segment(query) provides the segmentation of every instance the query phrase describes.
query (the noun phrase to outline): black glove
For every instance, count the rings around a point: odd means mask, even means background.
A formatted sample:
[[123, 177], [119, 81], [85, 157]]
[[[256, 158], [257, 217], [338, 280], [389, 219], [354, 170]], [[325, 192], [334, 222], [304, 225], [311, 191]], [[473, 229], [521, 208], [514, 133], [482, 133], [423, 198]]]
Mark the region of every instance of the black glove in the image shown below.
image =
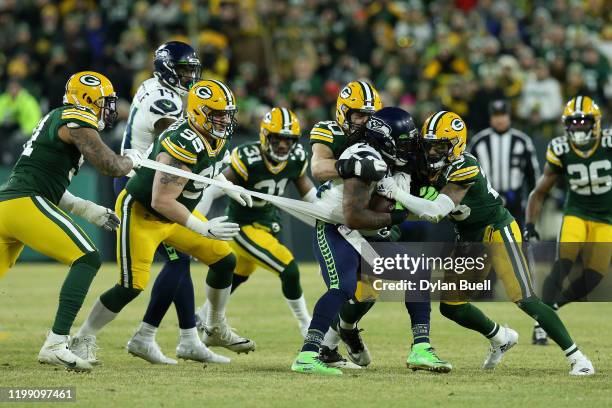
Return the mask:
[[381, 160], [377, 160], [369, 158], [359, 159], [352, 157], [350, 158], [337, 160], [336, 165], [336, 169], [341, 178], [345, 179], [355, 177], [357, 177], [365, 181], [380, 181], [385, 175], [387, 171], [387, 166], [385, 162]]
[[525, 241], [538, 240], [539, 242], [540, 238], [539, 233], [536, 231], [535, 226], [533, 223], [527, 223], [524, 228], [523, 231], [523, 238]]

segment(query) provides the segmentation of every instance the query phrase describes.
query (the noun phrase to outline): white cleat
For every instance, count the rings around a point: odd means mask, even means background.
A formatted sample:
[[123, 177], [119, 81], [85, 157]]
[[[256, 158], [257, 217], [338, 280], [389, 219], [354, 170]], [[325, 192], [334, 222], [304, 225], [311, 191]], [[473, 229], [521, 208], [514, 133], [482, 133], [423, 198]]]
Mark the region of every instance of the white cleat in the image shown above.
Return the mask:
[[208, 304], [207, 301], [201, 308], [196, 310], [195, 316], [196, 318], [196, 327], [201, 338], [205, 335], [204, 329], [205, 327], [207, 322], [206, 320]]
[[203, 326], [203, 330], [202, 341], [208, 346], [221, 346], [237, 353], [247, 353], [255, 350], [256, 344], [251, 340], [240, 336], [234, 332], [225, 319], [217, 325]]
[[586, 356], [582, 358], [575, 361], [571, 364], [571, 369], [569, 374], [575, 376], [589, 376], [595, 374], [595, 370], [590, 360]]
[[96, 355], [98, 348], [96, 344], [96, 338], [93, 334], [81, 337], [73, 337], [69, 344], [69, 348], [72, 353], [88, 362], [93, 365], [96, 365], [100, 363]]
[[127, 342], [127, 351], [134, 356], [142, 358], [152, 364], [176, 365], [178, 361], [167, 357], [163, 354], [159, 346], [155, 340], [149, 341], [144, 341], [136, 334]]
[[69, 339], [69, 335], [61, 336], [49, 334], [38, 355], [38, 361], [41, 363], [62, 366], [71, 371], [86, 372], [91, 371], [92, 365], [85, 360], [72, 353], [68, 347]]
[[211, 363], [226, 364], [230, 363], [230, 358], [216, 354], [206, 347], [206, 345], [198, 340], [197, 343], [180, 343], [176, 349], [176, 354], [178, 358], [205, 363]]
[[500, 363], [502, 359], [504, 354], [515, 345], [518, 343], [518, 339], [519, 335], [516, 331], [510, 328], [506, 327], [500, 327], [500, 330], [504, 330], [505, 332], [506, 339], [504, 343], [500, 345], [494, 345], [492, 344], [488, 355], [483, 365], [483, 369], [494, 369]]

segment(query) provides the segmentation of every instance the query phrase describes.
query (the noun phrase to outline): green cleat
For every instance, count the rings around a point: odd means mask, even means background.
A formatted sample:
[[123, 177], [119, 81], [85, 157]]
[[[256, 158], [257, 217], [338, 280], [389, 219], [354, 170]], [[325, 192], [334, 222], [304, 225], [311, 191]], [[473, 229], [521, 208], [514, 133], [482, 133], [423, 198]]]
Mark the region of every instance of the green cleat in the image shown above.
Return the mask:
[[419, 343], [413, 345], [409, 356], [407, 360], [407, 367], [414, 371], [419, 370], [423, 370], [432, 371], [440, 373], [447, 373], [452, 370], [452, 366], [449, 362], [442, 360], [437, 356], [433, 347], [428, 343]]
[[304, 351], [299, 353], [292, 365], [291, 370], [295, 372], [309, 374], [332, 375], [342, 375], [342, 371], [338, 368], [330, 367], [319, 359], [319, 354], [316, 352]]

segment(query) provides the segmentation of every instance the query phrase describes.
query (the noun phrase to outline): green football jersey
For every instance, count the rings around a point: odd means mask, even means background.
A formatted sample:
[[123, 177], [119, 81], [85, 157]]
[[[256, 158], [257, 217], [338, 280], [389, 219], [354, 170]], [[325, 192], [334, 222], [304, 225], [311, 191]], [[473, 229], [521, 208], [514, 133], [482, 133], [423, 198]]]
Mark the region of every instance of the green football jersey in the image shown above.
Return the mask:
[[[150, 149], [149, 159], [155, 160], [161, 152], [167, 153], [190, 169], [193, 173], [212, 178], [221, 172], [223, 164], [223, 159], [228, 143], [228, 139], [220, 139], [214, 147], [203, 137], [192, 128], [186, 119], [182, 118], [171, 125], [156, 139]], [[140, 168], [135, 171], [135, 175], [127, 182], [126, 189], [133, 198], [162, 220], [167, 219], [152, 209], [151, 205], [153, 184], [155, 171], [147, 168]], [[186, 206], [189, 211], [193, 211], [200, 200], [203, 190], [209, 185], [189, 179], [177, 201]]]
[[336, 159], [338, 159], [343, 151], [348, 147], [348, 137], [336, 121], [321, 121], [314, 125], [310, 133], [310, 144], [320, 143], [329, 147], [332, 151]]
[[[282, 196], [288, 183], [297, 179], [305, 174], [308, 163], [308, 157], [301, 144], [297, 143], [286, 161], [275, 165], [268, 160], [262, 152], [258, 141], [241, 145], [233, 149], [231, 156], [231, 167], [240, 185], [247, 189], [264, 193]], [[230, 200], [227, 212], [230, 220], [241, 225], [250, 224], [258, 224], [268, 229], [273, 233], [278, 233], [280, 229], [278, 210], [275, 206], [266, 201], [253, 198], [253, 208], [248, 208], [242, 206], [233, 200]]]
[[468, 153], [463, 153], [459, 159], [455, 161], [445, 170], [436, 186], [439, 190], [449, 183], [453, 183], [466, 186], [470, 186], [465, 196], [461, 202], [449, 216], [450, 220], [455, 224], [455, 228], [462, 241], [477, 241], [481, 239], [481, 234], [487, 226], [491, 225], [495, 228], [500, 228], [512, 222], [514, 218], [504, 206], [503, 201], [497, 192], [492, 187], [476, 158]]
[[89, 109], [67, 105], [54, 109], [42, 118], [34, 129], [31, 137], [25, 145], [22, 153], [7, 180], [0, 188], [0, 201], [15, 198], [31, 196], [41, 196], [46, 198], [57, 205], [68, 186], [72, 178], [78, 171], [84, 160], [78, 148], [72, 144], [66, 143], [59, 138], [58, 132], [61, 126], [98, 128], [96, 115]]
[[563, 177], [567, 187], [567, 193], [564, 208], [564, 214], [576, 216], [588, 220], [612, 224], [612, 129], [605, 129], [597, 143], [587, 152], [579, 151], [573, 147], [566, 136], [562, 136], [552, 139], [547, 148], [546, 159], [551, 168]]

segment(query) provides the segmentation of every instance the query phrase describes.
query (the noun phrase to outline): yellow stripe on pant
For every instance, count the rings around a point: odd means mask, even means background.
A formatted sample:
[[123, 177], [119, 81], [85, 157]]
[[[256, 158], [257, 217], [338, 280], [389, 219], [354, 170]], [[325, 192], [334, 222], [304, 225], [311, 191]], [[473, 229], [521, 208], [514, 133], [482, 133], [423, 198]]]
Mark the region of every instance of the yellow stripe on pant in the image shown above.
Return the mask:
[[612, 225], [604, 223], [588, 220], [572, 215], [564, 215], [559, 234], [558, 253], [558, 259], [565, 259], [575, 262], [579, 254], [582, 253], [582, 259], [585, 269], [591, 269], [605, 276], [609, 271], [612, 258]]
[[68, 215], [48, 200], [39, 196], [24, 197], [0, 201], [0, 278], [4, 275], [15, 263], [25, 245], [63, 264], [69, 265], [87, 253], [96, 251], [95, 246], [89, 238], [82, 230]]
[[[149, 211], [124, 190], [119, 195], [114, 209], [121, 220], [121, 225], [117, 232], [117, 243], [116, 254], [120, 271], [119, 284], [125, 287], [144, 290], [150, 278], [150, 270], [157, 247], [163, 242], [174, 247], [179, 251], [193, 256], [208, 266], [213, 264], [230, 254], [231, 250], [227, 242], [204, 237], [179, 224], [163, 221]], [[195, 210], [193, 215], [206, 222], [206, 218]]]
[[241, 276], [248, 277], [255, 271], [258, 266], [274, 273], [279, 274], [294, 260], [294, 256], [288, 248], [278, 241], [276, 237], [263, 228], [252, 225], [243, 225], [239, 235], [230, 244], [237, 257], [237, 264], [235, 273]]

